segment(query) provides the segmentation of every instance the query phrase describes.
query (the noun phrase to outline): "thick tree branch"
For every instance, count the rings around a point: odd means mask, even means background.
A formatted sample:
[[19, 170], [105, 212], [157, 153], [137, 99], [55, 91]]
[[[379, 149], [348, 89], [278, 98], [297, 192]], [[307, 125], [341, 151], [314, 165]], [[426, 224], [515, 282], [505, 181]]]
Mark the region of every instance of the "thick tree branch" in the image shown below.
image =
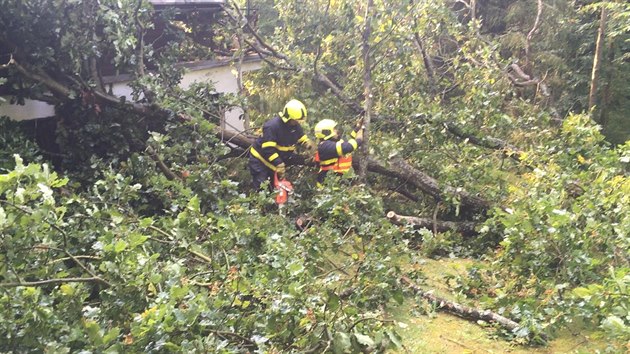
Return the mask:
[[426, 291], [414, 284], [407, 276], [401, 277], [401, 282], [406, 285], [421, 297], [437, 305], [439, 309], [467, 319], [476, 320], [474, 321], [481, 320], [492, 323], [496, 323], [513, 333], [522, 327], [517, 322], [488, 310], [484, 310], [468, 307], [446, 299], [436, 296], [432, 292]]
[[389, 211], [387, 214], [387, 218], [393, 223], [397, 225], [410, 225], [419, 228], [435, 229], [435, 231], [440, 232], [452, 231], [460, 233], [464, 236], [473, 236], [479, 234], [474, 230], [478, 223], [465, 221], [459, 222], [435, 220], [431, 218], [427, 218], [408, 216], [397, 215], [394, 211]]
[[542, 0], [537, 0], [537, 13], [534, 24], [528, 34], [526, 39], [525, 54], [525, 67], [529, 68], [531, 61], [531, 40], [539, 25], [542, 12], [543, 6]]
[[[446, 185], [442, 185], [434, 178], [421, 171], [418, 170], [408, 164], [401, 159], [394, 159], [388, 166], [384, 166], [372, 157], [367, 157], [367, 164], [368, 171], [395, 178], [402, 184], [412, 185], [437, 199], [443, 199], [448, 196], [452, 196], [458, 199], [462, 205], [470, 207], [476, 210], [488, 210], [493, 204], [481, 198], [470, 194], [463, 190]], [[223, 136], [223, 139], [229, 139], [230, 143], [237, 145], [245, 149], [249, 148], [253, 142], [253, 137], [249, 137], [238, 133], [226, 131], [221, 134], [217, 133], [219, 137]], [[304, 165], [308, 164], [303, 157], [298, 157], [287, 162], [292, 165]], [[354, 167], [357, 168], [356, 161], [353, 161]]]
[[451, 122], [442, 122], [443, 126], [452, 134], [463, 140], [466, 140], [471, 143], [478, 146], [495, 150], [501, 150], [508, 156], [513, 159], [520, 162], [526, 154], [519, 148], [500, 139], [489, 136], [483, 137], [478, 137], [472, 134], [467, 133], [459, 126]]
[[369, 166], [370, 171], [380, 171], [380, 173], [390, 175], [406, 181], [410, 184], [415, 186], [430, 195], [439, 200], [449, 197], [456, 197], [462, 205], [470, 207], [476, 210], [488, 210], [493, 204], [479, 197], [472, 195], [460, 188], [456, 188], [448, 185], [441, 185], [437, 180], [423, 172], [416, 169], [400, 158], [396, 158], [389, 163], [389, 168], [384, 168], [371, 159]]
[[594, 55], [593, 62], [591, 77], [591, 81], [590, 85], [588, 107], [591, 111], [596, 104], [601, 64], [601, 59], [603, 51], [604, 42], [606, 31], [606, 27], [608, 14], [608, 10], [606, 6], [602, 6], [601, 10], [600, 19], [596, 42], [596, 47]]
[[430, 89], [431, 91], [435, 91], [435, 70], [432, 59], [429, 56], [426, 50], [422, 39], [418, 33], [414, 31], [414, 42], [423, 60], [424, 65], [427, 72], [427, 75], [429, 79]]
[[508, 77], [513, 84], [518, 87], [539, 86], [541, 93], [546, 97], [550, 96], [550, 91], [546, 84], [545, 85], [542, 79], [535, 77], [533, 78], [529, 75], [525, 74], [518, 64], [513, 63], [508, 66], [506, 71]]
[[369, 153], [369, 147], [370, 127], [372, 115], [372, 90], [370, 58], [370, 42], [369, 44], [371, 33], [371, 13], [373, 5], [373, 0], [367, 0], [365, 16], [365, 27], [362, 38], [362, 53], [364, 69], [363, 79], [364, 93], [364, 110], [363, 123], [364, 129], [362, 146], [360, 147], [361, 157], [358, 161], [358, 165], [357, 174], [361, 182], [365, 183], [367, 172], [367, 157]]
[[44, 72], [33, 72], [29, 70], [24, 67], [19, 63], [14, 60], [8, 64], [12, 64], [21, 74], [27, 78], [40, 83], [47, 87], [53, 93], [64, 97], [68, 97], [72, 96], [73, 92], [71, 89], [53, 79]]
[[340, 87], [335, 84], [329, 77], [318, 71], [315, 74], [315, 78], [321, 83], [328, 87], [335, 96], [346, 106], [356, 113], [362, 115], [364, 114], [364, 108], [361, 107], [361, 105], [346, 96], [345, 95]]
[[167, 178], [167, 179], [172, 180], [178, 179], [183, 180], [183, 179], [168, 168], [155, 151], [154, 149], [149, 146], [148, 145], [146, 150], [149, 155], [156, 163], [156, 164], [160, 170]]

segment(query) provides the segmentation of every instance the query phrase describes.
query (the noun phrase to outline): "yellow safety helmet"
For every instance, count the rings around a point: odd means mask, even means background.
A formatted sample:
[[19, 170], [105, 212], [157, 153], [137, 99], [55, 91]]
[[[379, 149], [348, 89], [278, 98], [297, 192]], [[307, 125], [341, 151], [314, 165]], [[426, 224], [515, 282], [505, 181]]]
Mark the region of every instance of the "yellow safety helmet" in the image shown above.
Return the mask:
[[315, 136], [320, 139], [325, 140], [329, 139], [335, 135], [335, 128], [337, 124], [334, 120], [328, 119], [323, 119], [315, 125]]
[[283, 111], [278, 114], [285, 123], [291, 120], [301, 120], [307, 118], [307, 112], [306, 108], [304, 104], [298, 100], [292, 99], [285, 105]]

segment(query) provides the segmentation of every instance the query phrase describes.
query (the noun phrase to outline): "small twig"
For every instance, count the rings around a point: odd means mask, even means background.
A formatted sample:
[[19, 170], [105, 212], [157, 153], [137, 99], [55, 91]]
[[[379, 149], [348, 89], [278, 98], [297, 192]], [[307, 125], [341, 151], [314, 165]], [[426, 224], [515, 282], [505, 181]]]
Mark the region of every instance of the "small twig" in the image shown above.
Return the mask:
[[159, 243], [171, 245], [173, 242], [160, 239], [155, 237], [149, 236], [148, 239], [154, 241], [158, 242]]
[[202, 271], [204, 272], [200, 272], [195, 274], [190, 277], [190, 279], [192, 279], [198, 276], [209, 274], [211, 274], [215, 272], [213, 271]]
[[[67, 236], [64, 230], [60, 228], [60, 227], [45, 219], [43, 221], [50, 226], [62, 234], [64, 248], [66, 247], [67, 243]], [[0, 203], [11, 206], [12, 207], [23, 212], [24, 213], [29, 215], [33, 215], [33, 212], [23, 207], [4, 200], [0, 200]]]
[[6, 68], [15, 63], [15, 60], [13, 59], [13, 55], [11, 52], [10, 57], [10, 59], [6, 64], [0, 65], [0, 69], [2, 69]]
[[348, 235], [349, 234], [351, 230], [353, 230], [354, 227], [352, 226], [350, 227], [349, 227], [342, 237], [341, 239], [342, 241], [345, 240]]
[[588, 342], [588, 340], [589, 339], [585, 338], [583, 340], [573, 346], [569, 351], [569, 352], [573, 352], [576, 348], [581, 347], [583, 344]]
[[77, 265], [83, 269], [95, 279], [106, 285], [111, 287], [113, 285], [112, 284], [103, 279], [99, 277], [93, 272], [85, 266], [82, 262], [69, 252], [69, 251], [65, 250], [66, 255], [68, 255]]
[[209, 287], [213, 286], [213, 283], [206, 283], [202, 282], [190, 281], [189, 284], [197, 286], [205, 287]]
[[154, 161], [160, 170], [165, 175], [167, 179], [172, 180], [178, 179], [178, 180], [182, 181], [183, 179], [182, 177], [177, 174], [176, 174], [167, 166], [166, 165], [158, 155], [156, 151], [150, 146], [147, 146], [146, 150], [149, 155]]
[[252, 347], [259, 348], [258, 347], [255, 342], [251, 341], [251, 340], [236, 333], [231, 332], [219, 331], [213, 330], [212, 332], [217, 335], [227, 337], [233, 337], [238, 339], [242, 342], [247, 344], [247, 345]]
[[163, 230], [152, 225], [148, 225], [147, 228], [157, 232], [169, 238], [169, 239], [173, 237], [174, 236], [170, 234]]
[[208, 263], [212, 264], [212, 259], [209, 257], [205, 255], [195, 251], [189, 249], [188, 252], [205, 261]]
[[[81, 255], [77, 255], [79, 256], [73, 256], [77, 259], [86, 259], [97, 260], [101, 260], [101, 258], [97, 256]], [[71, 257], [65, 257], [63, 258], [56, 259], [52, 261], [50, 262], [52, 263], [56, 263], [61, 262], [72, 259]]]
[[338, 270], [345, 274], [349, 276], [350, 274], [345, 271], [342, 266], [337, 266], [334, 262], [327, 257], [325, 256], [323, 256], [326, 260], [328, 262], [335, 268], [327, 273], [328, 274], [333, 271]]
[[363, 322], [371, 320], [377, 321], [385, 323], [391, 323], [396, 322], [393, 320], [385, 319], [377, 317], [366, 317], [359, 319], [353, 323], [349, 329], [348, 328], [348, 332], [351, 332], [354, 327], [360, 323]]
[[438, 232], [437, 231], [437, 216], [440, 204], [439, 200], [436, 204], [435, 209], [433, 215], [433, 232], [434, 236], [436, 236]]
[[[478, 350], [470, 347], [453, 339], [448, 338], [441, 335], [439, 335], [440, 338], [456, 344], [462, 347], [472, 351], [474, 352]], [[491, 352], [485, 349], [484, 350], [484, 351], [489, 352]]]

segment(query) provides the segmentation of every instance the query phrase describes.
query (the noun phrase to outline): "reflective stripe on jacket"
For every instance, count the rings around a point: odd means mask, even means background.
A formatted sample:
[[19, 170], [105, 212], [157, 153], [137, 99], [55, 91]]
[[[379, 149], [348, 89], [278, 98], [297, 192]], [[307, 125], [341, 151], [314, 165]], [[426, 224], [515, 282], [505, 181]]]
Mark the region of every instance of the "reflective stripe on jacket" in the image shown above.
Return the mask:
[[339, 140], [340, 141], [328, 140], [321, 141], [318, 146], [318, 150], [315, 157], [315, 161], [319, 163], [320, 169], [320, 173], [323, 171], [328, 171], [332, 170], [339, 173], [344, 173], [349, 171], [352, 166], [352, 158], [351, 153], [359, 147], [361, 140], [350, 139], [349, 141]]

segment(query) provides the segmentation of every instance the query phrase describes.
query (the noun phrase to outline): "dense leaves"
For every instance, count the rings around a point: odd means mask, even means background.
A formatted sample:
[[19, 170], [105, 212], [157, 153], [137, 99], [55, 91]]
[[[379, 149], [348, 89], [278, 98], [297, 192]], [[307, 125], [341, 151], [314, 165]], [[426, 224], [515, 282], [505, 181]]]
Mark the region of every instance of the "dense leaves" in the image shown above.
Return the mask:
[[[538, 340], [575, 321], [598, 327], [610, 338], [611, 350], [619, 350], [629, 337], [628, 297], [630, 206], [628, 126], [627, 78], [628, 6], [619, 2], [576, 3], [558, 0], [536, 9], [532, 1], [431, 1], [375, 2], [371, 13], [363, 3], [344, 1], [261, 1], [254, 10], [232, 4], [203, 24], [204, 13], [154, 12], [147, 1], [0, 0], [1, 83], [10, 100], [38, 99], [56, 104], [56, 141], [64, 159], [53, 168], [11, 123], [0, 121], [0, 351], [187, 352], [376, 352], [401, 343], [386, 310], [404, 299], [397, 280], [417, 253], [434, 256], [474, 256], [480, 260], [465, 277], [454, 277], [453, 288], [485, 306], [521, 322], [521, 327], [509, 335], [524, 341]], [[242, 152], [221, 140], [220, 119], [227, 106], [244, 105], [257, 128], [290, 98], [298, 97], [308, 106], [307, 128], [322, 118], [334, 118], [347, 130], [363, 113], [366, 69], [361, 53], [365, 23], [370, 23], [372, 107], [369, 154], [386, 169], [399, 160], [435, 179], [437, 187], [450, 190], [425, 196], [408, 181], [378, 171], [360, 185], [350, 176], [328, 179], [324, 189], [316, 189], [311, 167], [289, 167], [297, 193], [287, 207], [277, 209], [269, 192], [251, 192]], [[212, 58], [211, 49], [239, 61], [248, 50], [265, 59], [263, 68], [242, 78], [239, 95], [218, 95], [211, 83], [196, 83], [185, 89], [178, 87], [184, 71], [177, 61]], [[384, 216], [387, 210], [445, 221], [473, 221], [479, 224], [478, 237], [466, 239], [451, 232], [392, 226]], [[587, 112], [588, 89], [600, 9], [611, 12], [596, 108]], [[130, 73], [132, 93], [121, 99], [110, 94], [103, 75]], [[458, 197], [462, 191], [489, 202], [490, 210], [471, 209]], [[292, 226], [297, 215], [309, 221], [304, 228]], [[151, 30], [159, 32], [156, 41], [146, 40]]]
[[312, 209], [323, 220], [303, 231], [296, 230], [286, 218], [269, 211], [269, 194], [246, 196], [237, 192], [238, 184], [225, 180], [208, 181], [208, 187], [225, 204], [211, 207], [212, 213], [203, 213], [201, 204], [215, 202], [201, 199], [188, 188], [172, 189], [171, 202], [163, 211], [151, 216], [138, 214], [132, 207], [149, 190], [131, 177], [110, 171], [87, 192], [80, 194], [63, 193], [69, 180], [60, 178], [45, 165], [25, 164], [16, 156], [16, 169], [0, 178], [2, 243], [2, 351], [24, 350], [167, 351], [180, 351], [285, 350], [315, 349], [334, 345], [339, 352], [384, 346], [398, 339], [379, 309], [394, 300], [403, 300], [396, 281], [399, 272], [391, 255], [398, 231], [387, 223], [373, 221], [383, 211], [371, 202], [371, 210], [358, 214], [343, 212], [347, 208], [368, 204], [369, 195], [358, 189], [339, 200], [324, 192]]

